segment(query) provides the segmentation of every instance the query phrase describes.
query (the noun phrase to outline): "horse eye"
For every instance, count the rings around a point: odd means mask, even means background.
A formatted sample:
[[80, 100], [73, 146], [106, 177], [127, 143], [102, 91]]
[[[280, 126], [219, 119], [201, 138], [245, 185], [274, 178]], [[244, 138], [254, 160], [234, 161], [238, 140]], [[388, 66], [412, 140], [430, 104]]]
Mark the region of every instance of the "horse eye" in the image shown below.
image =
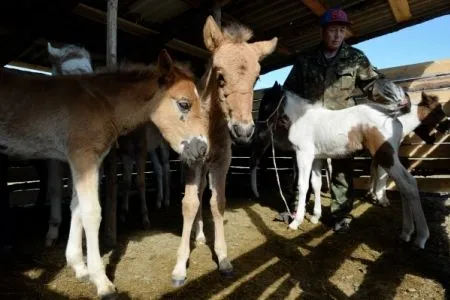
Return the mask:
[[222, 74], [218, 74], [217, 80], [218, 82], [219, 87], [223, 88], [225, 85], [225, 80], [223, 75]]
[[183, 113], [187, 113], [191, 108], [191, 103], [185, 100], [179, 100], [178, 102], [177, 100], [177, 105], [179, 110]]

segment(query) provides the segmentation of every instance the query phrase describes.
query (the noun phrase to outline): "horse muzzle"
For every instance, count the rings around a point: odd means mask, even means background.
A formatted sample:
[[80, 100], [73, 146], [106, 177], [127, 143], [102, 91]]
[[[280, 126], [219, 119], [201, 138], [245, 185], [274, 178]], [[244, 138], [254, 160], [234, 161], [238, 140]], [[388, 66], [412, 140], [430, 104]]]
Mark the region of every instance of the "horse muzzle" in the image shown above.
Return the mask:
[[180, 160], [190, 166], [196, 163], [204, 161], [205, 158], [208, 151], [208, 142], [206, 138], [202, 136], [197, 136], [199, 137], [194, 137], [188, 140], [183, 141], [180, 146], [181, 149], [180, 154]]
[[242, 143], [246, 144], [250, 142], [253, 135], [255, 131], [255, 127], [254, 122], [243, 123], [241, 122], [233, 122], [229, 121], [228, 124], [229, 129], [233, 138], [235, 142]]

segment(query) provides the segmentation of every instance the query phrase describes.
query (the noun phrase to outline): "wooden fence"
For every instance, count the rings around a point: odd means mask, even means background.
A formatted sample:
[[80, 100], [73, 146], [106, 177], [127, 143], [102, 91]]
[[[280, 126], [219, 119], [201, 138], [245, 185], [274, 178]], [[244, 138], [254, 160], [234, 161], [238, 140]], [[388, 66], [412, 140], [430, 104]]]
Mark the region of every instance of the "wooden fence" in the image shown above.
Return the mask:
[[[438, 134], [436, 144], [427, 146], [420, 138], [411, 133], [403, 142], [400, 149], [401, 161], [417, 179], [421, 191], [429, 192], [446, 193], [450, 191], [450, 142], [449, 135]], [[391, 68], [380, 70], [383, 74], [408, 90], [413, 102], [419, 100], [422, 90], [437, 95], [444, 105], [450, 98], [450, 59]], [[32, 204], [38, 192], [39, 178], [35, 168], [28, 161], [11, 160], [8, 177], [11, 203], [17, 205]], [[234, 148], [232, 163], [227, 179], [228, 186], [227, 191], [238, 190], [250, 193], [249, 159], [250, 155], [250, 147], [240, 147]], [[354, 184], [357, 189], [367, 189], [369, 180], [369, 172], [370, 158], [367, 156], [355, 157], [355, 173]], [[277, 189], [270, 149], [261, 164], [262, 170], [259, 171], [259, 184], [266, 188]], [[283, 187], [287, 185], [288, 176], [292, 173], [292, 161], [290, 153], [277, 151], [276, 156]], [[173, 185], [178, 187], [179, 169], [179, 163], [176, 156], [173, 152], [171, 162]], [[147, 164], [147, 178], [149, 190], [155, 189], [155, 181], [150, 160]], [[259, 106], [264, 90], [256, 90], [255, 94], [254, 107], [254, 118], [256, 119]], [[450, 104], [444, 106], [450, 115]], [[119, 177], [121, 176], [121, 164], [118, 163]], [[65, 198], [69, 199], [68, 189], [66, 188]], [[391, 184], [389, 189], [395, 189], [395, 185]], [[66, 178], [69, 173], [67, 169]]]

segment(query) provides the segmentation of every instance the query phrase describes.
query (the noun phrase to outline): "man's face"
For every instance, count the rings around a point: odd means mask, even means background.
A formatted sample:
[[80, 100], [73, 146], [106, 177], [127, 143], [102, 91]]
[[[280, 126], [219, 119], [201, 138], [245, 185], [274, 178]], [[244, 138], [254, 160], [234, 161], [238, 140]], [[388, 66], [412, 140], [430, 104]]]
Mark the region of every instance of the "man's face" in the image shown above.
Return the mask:
[[323, 40], [325, 47], [329, 50], [336, 50], [340, 47], [344, 40], [346, 32], [347, 27], [346, 25], [338, 24], [330, 24], [323, 29]]

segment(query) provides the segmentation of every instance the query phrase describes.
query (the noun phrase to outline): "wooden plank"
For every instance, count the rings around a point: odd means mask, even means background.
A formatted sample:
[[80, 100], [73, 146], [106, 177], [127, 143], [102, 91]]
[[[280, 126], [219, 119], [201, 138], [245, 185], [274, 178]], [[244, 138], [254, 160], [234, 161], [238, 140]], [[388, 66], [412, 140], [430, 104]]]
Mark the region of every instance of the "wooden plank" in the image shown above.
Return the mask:
[[307, 7], [317, 16], [321, 16], [325, 13], [326, 9], [319, 0], [302, 0], [303, 4]]
[[395, 18], [398, 23], [406, 21], [412, 18], [412, 17], [409, 5], [408, 0], [389, 0], [390, 7], [393, 14]]
[[[171, 39], [166, 45], [170, 48], [201, 58], [208, 58], [210, 55], [207, 50], [185, 42], [177, 39]], [[95, 22], [105, 24], [106, 22], [106, 12], [97, 9], [81, 3], [79, 3], [72, 12], [78, 15], [86, 18]], [[147, 37], [152, 34], [159, 34], [159, 32], [132, 22], [127, 20], [123, 18], [118, 18], [118, 23], [119, 29], [130, 34], [138, 36], [142, 36]]]
[[[402, 142], [402, 145], [413, 144], [424, 144], [425, 142], [419, 137], [414, 133], [410, 133], [410, 134], [406, 136]], [[436, 135], [436, 143], [449, 143], [450, 141], [450, 135], [441, 133], [438, 132]]]
[[440, 144], [430, 145], [423, 144], [421, 145], [401, 145], [399, 151], [399, 157], [418, 158], [450, 158], [450, 144]]
[[431, 90], [435, 90], [443, 88], [450, 88], [450, 75], [443, 75], [441, 76], [437, 76], [420, 79], [409, 80], [398, 82], [396, 83], [410, 92], [414, 91]]
[[450, 74], [450, 59], [443, 60], [431, 61], [420, 63], [382, 69], [378, 70], [383, 74], [390, 79], [404, 80], [410, 78], [420, 78], [428, 76], [433, 76], [445, 74]]

